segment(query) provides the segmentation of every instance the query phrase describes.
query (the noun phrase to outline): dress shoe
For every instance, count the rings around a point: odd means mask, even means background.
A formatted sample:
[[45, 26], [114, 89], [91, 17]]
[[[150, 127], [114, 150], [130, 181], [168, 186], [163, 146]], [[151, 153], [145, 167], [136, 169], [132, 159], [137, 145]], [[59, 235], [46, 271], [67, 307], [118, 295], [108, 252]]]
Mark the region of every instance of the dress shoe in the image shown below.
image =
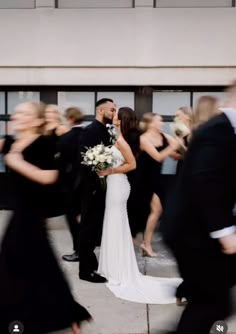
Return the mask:
[[74, 253], [70, 255], [66, 255], [62, 256], [62, 259], [69, 262], [79, 262], [79, 257], [78, 252], [74, 252]]
[[107, 279], [94, 272], [90, 273], [92, 274], [83, 275], [79, 274], [79, 276], [81, 280], [85, 280], [93, 283], [106, 283], [107, 281]]

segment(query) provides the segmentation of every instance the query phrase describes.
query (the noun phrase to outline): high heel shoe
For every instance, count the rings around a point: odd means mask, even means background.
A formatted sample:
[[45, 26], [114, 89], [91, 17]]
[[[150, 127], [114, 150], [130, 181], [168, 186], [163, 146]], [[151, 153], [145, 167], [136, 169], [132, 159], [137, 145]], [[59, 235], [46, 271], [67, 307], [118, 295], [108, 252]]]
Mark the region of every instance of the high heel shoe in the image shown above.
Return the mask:
[[147, 246], [146, 248], [144, 244], [141, 244], [140, 247], [141, 248], [143, 252], [143, 256], [145, 256], [153, 258], [157, 258], [158, 256], [158, 254], [154, 252], [150, 249], [147, 248]]

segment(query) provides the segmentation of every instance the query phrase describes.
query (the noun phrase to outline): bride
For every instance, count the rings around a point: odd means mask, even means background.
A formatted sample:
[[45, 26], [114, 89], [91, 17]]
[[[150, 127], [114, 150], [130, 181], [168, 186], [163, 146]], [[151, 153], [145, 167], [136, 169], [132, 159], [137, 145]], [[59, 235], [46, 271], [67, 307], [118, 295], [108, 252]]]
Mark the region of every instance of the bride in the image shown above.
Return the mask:
[[130, 186], [127, 178], [126, 173], [136, 168], [136, 163], [130, 147], [124, 138], [129, 127], [127, 122], [132, 121], [134, 110], [127, 108], [121, 108], [113, 119], [113, 124], [118, 128], [118, 136], [116, 141], [112, 148], [115, 162], [113, 168], [98, 172], [99, 176], [107, 176], [107, 184], [106, 203], [103, 227], [102, 240], [100, 252], [98, 272], [108, 279], [107, 287], [119, 298], [135, 302], [151, 304], [162, 304], [175, 303], [175, 290], [181, 279], [151, 277], [142, 275], [139, 271], [134, 250], [133, 243], [128, 220], [127, 209], [127, 202], [130, 192]]

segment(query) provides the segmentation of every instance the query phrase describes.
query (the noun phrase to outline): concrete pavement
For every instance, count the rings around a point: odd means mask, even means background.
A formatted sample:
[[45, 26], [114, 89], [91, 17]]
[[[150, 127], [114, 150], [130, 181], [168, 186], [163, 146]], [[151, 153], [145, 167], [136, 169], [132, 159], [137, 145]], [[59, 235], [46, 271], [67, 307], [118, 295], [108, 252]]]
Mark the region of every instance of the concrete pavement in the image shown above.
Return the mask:
[[[54, 247], [63, 271], [65, 272], [72, 289], [75, 299], [89, 310], [94, 320], [92, 323], [84, 325], [81, 332], [83, 334], [160, 334], [167, 329], [171, 329], [178, 320], [183, 309], [173, 304], [165, 305], [149, 305], [130, 302], [122, 300], [117, 298], [106, 288], [105, 284], [95, 284], [80, 280], [78, 276], [78, 263], [68, 263], [61, 260], [62, 254], [71, 254], [71, 239], [63, 217], [58, 217], [49, 220], [48, 225], [51, 242]], [[165, 277], [178, 277], [175, 261], [163, 245], [160, 237], [156, 233], [154, 243], [154, 250], [158, 252], [159, 257], [154, 259], [143, 257], [140, 250], [136, 248], [136, 253], [140, 269], [143, 273], [154, 276]], [[0, 237], [3, 232], [6, 222], [10, 213], [5, 211], [0, 211]], [[236, 317], [233, 317], [227, 321], [229, 329], [229, 333], [236, 333]], [[70, 334], [70, 330], [64, 330], [56, 334]], [[96, 249], [97, 255], [100, 249]]]

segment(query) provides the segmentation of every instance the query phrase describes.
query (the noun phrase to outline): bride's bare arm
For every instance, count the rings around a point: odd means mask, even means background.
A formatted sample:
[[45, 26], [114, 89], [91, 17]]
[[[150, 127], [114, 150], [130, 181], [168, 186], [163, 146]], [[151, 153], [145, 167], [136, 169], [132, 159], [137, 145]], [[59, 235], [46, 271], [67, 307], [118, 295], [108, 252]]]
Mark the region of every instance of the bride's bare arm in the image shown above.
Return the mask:
[[121, 137], [117, 140], [116, 144], [118, 149], [119, 149], [123, 156], [125, 160], [124, 164], [121, 165], [104, 171], [98, 172], [99, 175], [102, 176], [118, 173], [126, 173], [136, 168], [136, 161], [133, 155], [130, 147], [125, 140]]
[[10, 152], [5, 156], [4, 160], [8, 167], [9, 167], [16, 172], [33, 181], [45, 185], [54, 183], [57, 180], [58, 174], [57, 170], [43, 170], [31, 164], [24, 160], [22, 154], [18, 152]]
[[146, 137], [147, 136], [142, 135], [140, 138], [140, 144], [141, 150], [145, 152], [156, 161], [161, 162], [164, 160], [174, 152], [179, 146], [179, 144], [175, 141], [169, 143], [169, 146], [168, 146], [160, 152], [157, 151], [155, 147]]

